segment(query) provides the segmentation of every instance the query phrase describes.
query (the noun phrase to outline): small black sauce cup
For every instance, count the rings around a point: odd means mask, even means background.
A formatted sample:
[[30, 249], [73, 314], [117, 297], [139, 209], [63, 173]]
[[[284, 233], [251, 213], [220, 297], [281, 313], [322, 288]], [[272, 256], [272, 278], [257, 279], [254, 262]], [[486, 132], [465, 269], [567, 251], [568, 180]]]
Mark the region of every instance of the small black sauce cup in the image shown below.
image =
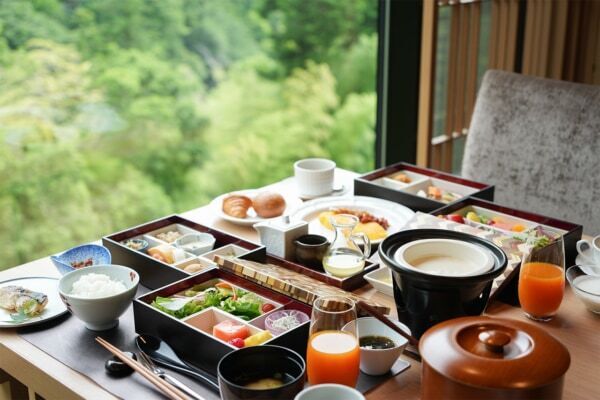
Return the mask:
[[307, 234], [294, 239], [296, 263], [297, 262], [308, 267], [322, 272], [324, 271], [322, 263], [322, 259], [330, 245], [326, 237], [314, 234]]
[[[267, 400], [283, 400], [292, 399], [304, 388], [306, 367], [303, 359], [298, 353], [283, 347], [271, 345], [261, 345], [236, 350], [224, 356], [220, 361], [217, 368], [221, 399], [226, 400]], [[271, 378], [275, 376], [282, 376], [286, 377], [282, 386], [270, 389], [251, 389], [243, 386], [248, 383], [262, 378]]]

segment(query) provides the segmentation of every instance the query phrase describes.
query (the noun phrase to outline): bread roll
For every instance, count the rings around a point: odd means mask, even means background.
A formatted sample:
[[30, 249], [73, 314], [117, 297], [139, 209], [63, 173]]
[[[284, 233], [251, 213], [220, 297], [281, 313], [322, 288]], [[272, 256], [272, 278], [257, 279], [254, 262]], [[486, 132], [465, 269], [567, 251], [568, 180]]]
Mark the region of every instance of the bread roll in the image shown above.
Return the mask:
[[262, 192], [257, 195], [253, 200], [252, 205], [257, 215], [262, 218], [271, 218], [276, 217], [282, 215], [286, 207], [286, 203], [284, 198], [280, 194], [272, 192]]
[[246, 218], [248, 209], [252, 206], [252, 200], [246, 196], [238, 195], [230, 195], [223, 199], [222, 205], [222, 209], [224, 213], [233, 217], [240, 218]]

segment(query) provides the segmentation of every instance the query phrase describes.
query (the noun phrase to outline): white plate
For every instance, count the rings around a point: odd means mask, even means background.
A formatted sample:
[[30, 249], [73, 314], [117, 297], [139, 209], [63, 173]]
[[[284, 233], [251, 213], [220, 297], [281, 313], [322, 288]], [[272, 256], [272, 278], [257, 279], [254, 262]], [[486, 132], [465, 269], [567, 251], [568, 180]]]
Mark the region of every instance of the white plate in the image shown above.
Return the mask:
[[45, 308], [39, 315], [22, 322], [13, 322], [10, 316], [10, 312], [4, 309], [0, 308], [0, 328], [13, 328], [39, 324], [62, 315], [67, 312], [67, 308], [59, 297], [58, 286], [59, 279], [47, 277], [27, 277], [8, 280], [0, 282], [0, 287], [11, 286], [11, 285], [20, 286], [30, 290], [43, 293], [48, 296], [48, 302]]
[[[238, 225], [249, 226], [268, 219], [258, 217], [252, 207], [248, 211], [248, 216], [245, 218], [241, 218], [233, 217], [224, 213], [222, 209], [222, 202], [225, 197], [233, 194], [246, 196], [252, 199], [252, 198], [262, 192], [271, 191], [269, 190], [250, 189], [246, 190], [242, 190], [228, 193], [219, 196], [212, 201], [211, 205], [221, 218]], [[284, 197], [286, 204], [286, 208], [282, 216], [287, 215], [291, 215], [298, 207], [302, 205], [302, 200], [297, 197], [288, 195], [284, 193], [279, 193]]]
[[[331, 209], [344, 208], [368, 212], [379, 218], [383, 218], [387, 219], [390, 225], [387, 231], [388, 235], [397, 232], [402, 229], [407, 222], [413, 217], [415, 213], [405, 206], [389, 201], [377, 198], [362, 196], [356, 196], [352, 197], [329, 197], [317, 199], [305, 202], [291, 217], [298, 220], [306, 220], [309, 224], [309, 233], [326, 236], [329, 240], [333, 240], [334, 232], [322, 226], [318, 219], [320, 213]], [[372, 241], [372, 244], [379, 244], [383, 239]]]
[[393, 296], [393, 283], [384, 281], [388, 277], [392, 280], [392, 273], [389, 268], [384, 266], [385, 267], [380, 268], [365, 275], [364, 278], [378, 291], [384, 294], [389, 296]]

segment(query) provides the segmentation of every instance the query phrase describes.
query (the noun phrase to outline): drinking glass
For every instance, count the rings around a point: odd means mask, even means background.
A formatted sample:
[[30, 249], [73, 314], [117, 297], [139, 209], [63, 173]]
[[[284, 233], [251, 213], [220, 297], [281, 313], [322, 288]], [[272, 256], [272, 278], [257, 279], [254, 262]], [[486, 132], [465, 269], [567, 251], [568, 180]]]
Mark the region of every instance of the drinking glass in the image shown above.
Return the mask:
[[360, 352], [356, 320], [357, 316], [355, 303], [350, 299], [342, 296], [324, 296], [314, 300], [307, 351], [307, 368], [308, 380], [311, 385], [326, 383], [335, 383], [355, 387], [359, 374]]
[[565, 284], [565, 266], [564, 245], [562, 237], [558, 237], [549, 244], [542, 248], [533, 250], [523, 256], [519, 278], [518, 293], [521, 306], [528, 318], [537, 321], [549, 321], [556, 313], [562, 301]]

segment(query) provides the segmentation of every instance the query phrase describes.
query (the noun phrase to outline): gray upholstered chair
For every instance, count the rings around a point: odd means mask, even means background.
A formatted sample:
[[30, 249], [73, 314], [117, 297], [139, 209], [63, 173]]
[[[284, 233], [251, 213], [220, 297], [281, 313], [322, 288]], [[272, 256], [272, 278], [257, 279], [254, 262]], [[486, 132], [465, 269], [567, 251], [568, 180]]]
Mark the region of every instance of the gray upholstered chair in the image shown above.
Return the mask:
[[600, 87], [538, 78], [500, 71], [490, 70], [485, 74], [477, 99], [466, 145], [462, 168], [462, 176], [495, 185], [495, 198], [498, 203], [581, 224], [587, 234], [600, 234]]

